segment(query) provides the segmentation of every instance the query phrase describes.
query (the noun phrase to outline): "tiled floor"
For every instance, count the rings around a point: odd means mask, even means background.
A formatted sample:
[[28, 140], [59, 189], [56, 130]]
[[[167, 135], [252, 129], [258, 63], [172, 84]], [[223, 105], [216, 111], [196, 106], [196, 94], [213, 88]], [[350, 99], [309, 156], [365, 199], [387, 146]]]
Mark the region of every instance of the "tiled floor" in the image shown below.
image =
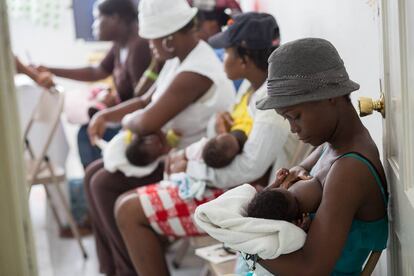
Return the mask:
[[[88, 255], [88, 260], [83, 260], [80, 249], [74, 239], [63, 239], [58, 237], [57, 225], [54, 220], [47, 206], [45, 193], [43, 187], [39, 185], [34, 187], [31, 192], [30, 201], [30, 207], [35, 239], [39, 274], [41, 276], [52, 276], [59, 275], [68, 276], [72, 275], [81, 276], [98, 276], [103, 274], [98, 273], [98, 266], [93, 237], [89, 236], [83, 239]], [[173, 276], [188, 276], [199, 275], [202, 269], [203, 264], [202, 260], [190, 253], [185, 258], [180, 269], [174, 269], [170, 266]], [[169, 252], [166, 257], [170, 262], [174, 252]]]
[[[82, 255], [77, 243], [74, 239], [63, 239], [58, 237], [57, 225], [47, 204], [44, 188], [40, 185], [32, 187], [30, 198], [30, 208], [35, 240], [39, 274], [41, 276], [96, 276], [103, 275], [98, 272], [98, 265], [94, 241], [92, 236], [85, 237], [83, 241], [89, 256], [88, 260], [83, 260]], [[69, 154], [67, 168], [67, 175], [70, 177], [77, 177], [82, 176], [83, 172], [78, 158], [76, 154], [76, 143], [75, 139], [76, 135], [77, 127], [65, 124], [65, 130], [71, 150]], [[203, 266], [203, 261], [189, 252], [184, 260], [181, 268], [177, 270], [171, 267], [172, 276], [190, 276], [199, 275]], [[172, 260], [172, 251], [166, 255], [168, 260]]]

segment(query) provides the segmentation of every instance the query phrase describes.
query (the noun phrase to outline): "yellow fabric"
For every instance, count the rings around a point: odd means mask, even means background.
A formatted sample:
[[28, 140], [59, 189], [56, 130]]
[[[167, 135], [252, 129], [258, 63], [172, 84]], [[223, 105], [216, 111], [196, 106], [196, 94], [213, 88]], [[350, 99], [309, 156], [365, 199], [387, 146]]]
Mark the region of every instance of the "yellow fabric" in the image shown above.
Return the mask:
[[132, 142], [133, 137], [133, 133], [129, 130], [124, 131], [126, 132], [124, 139], [125, 144], [128, 145]]
[[171, 129], [170, 128], [167, 132], [166, 137], [167, 143], [172, 147], [177, 147], [179, 143], [180, 139], [180, 135], [179, 135]]
[[250, 96], [251, 96], [253, 91], [251, 90], [245, 93], [242, 97], [240, 101], [233, 107], [233, 110], [231, 114], [232, 117], [234, 122], [232, 128], [231, 126], [231, 131], [238, 130], [244, 131], [247, 136], [250, 134], [253, 124], [253, 119], [250, 114], [248, 109]]

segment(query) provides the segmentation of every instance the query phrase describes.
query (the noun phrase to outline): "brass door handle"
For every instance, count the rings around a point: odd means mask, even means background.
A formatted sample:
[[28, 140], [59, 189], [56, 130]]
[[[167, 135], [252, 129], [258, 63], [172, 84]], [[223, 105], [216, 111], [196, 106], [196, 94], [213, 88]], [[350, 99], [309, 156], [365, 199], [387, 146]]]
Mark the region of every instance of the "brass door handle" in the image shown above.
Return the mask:
[[379, 112], [381, 113], [383, 118], [385, 118], [385, 107], [384, 94], [381, 94], [380, 99], [378, 100], [373, 100], [372, 98], [366, 97], [359, 97], [358, 102], [359, 112], [359, 116], [362, 117], [372, 114], [374, 110]]

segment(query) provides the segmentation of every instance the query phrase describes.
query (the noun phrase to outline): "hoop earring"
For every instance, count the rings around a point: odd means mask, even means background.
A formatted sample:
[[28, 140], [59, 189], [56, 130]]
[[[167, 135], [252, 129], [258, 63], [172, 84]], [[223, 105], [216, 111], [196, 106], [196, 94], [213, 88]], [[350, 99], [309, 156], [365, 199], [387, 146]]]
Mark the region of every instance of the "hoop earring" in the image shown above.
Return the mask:
[[169, 36], [168, 37], [163, 39], [162, 42], [162, 46], [164, 50], [170, 53], [174, 52], [175, 48], [174, 47], [170, 47], [167, 45], [168, 41], [172, 41], [173, 37], [171, 35]]

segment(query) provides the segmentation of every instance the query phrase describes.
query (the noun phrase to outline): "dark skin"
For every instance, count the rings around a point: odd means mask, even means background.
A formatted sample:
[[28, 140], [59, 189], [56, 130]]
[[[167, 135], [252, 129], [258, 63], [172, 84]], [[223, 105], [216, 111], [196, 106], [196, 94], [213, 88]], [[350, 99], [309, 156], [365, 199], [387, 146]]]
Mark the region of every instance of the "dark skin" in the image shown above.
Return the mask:
[[289, 170], [282, 168], [277, 171], [275, 180], [272, 184], [265, 188], [265, 190], [270, 189], [280, 189], [284, 190], [289, 191], [290, 197], [294, 197], [296, 199], [294, 204], [291, 203], [290, 205], [297, 205], [297, 213], [294, 215], [296, 216], [313, 212], [317, 210], [321, 201], [322, 191], [322, 187], [320, 183], [316, 178], [309, 176], [304, 179], [298, 179], [298, 181], [292, 184], [287, 178], [289, 175]]
[[[152, 87], [147, 93], [140, 97], [129, 100], [115, 107], [107, 109], [97, 113], [90, 122], [88, 130], [89, 136], [92, 142], [97, 138], [101, 138], [106, 128], [106, 122], [118, 122], [127, 114], [140, 109], [146, 109], [132, 120], [124, 127], [142, 136], [148, 135], [157, 131], [170, 120], [192, 103], [196, 101], [205, 94], [212, 85], [212, 81], [206, 77], [192, 72], [182, 72], [176, 76], [163, 95], [155, 102], [151, 102], [151, 97], [156, 87]], [[166, 37], [158, 39], [150, 40], [150, 46], [154, 57], [162, 61], [175, 57], [183, 61], [197, 44], [198, 40], [192, 30], [185, 32], [178, 32]], [[165, 45], [170, 49], [174, 49], [171, 53], [163, 46]], [[163, 40], [167, 40], [163, 44]]]
[[[128, 44], [128, 42], [136, 37], [138, 32], [138, 27], [137, 22], [127, 22], [118, 14], [109, 15], [101, 14], [99, 11], [95, 10], [94, 15], [95, 20], [93, 26], [94, 36], [101, 41], [112, 41], [124, 47]], [[57, 76], [80, 81], [96, 81], [104, 79], [111, 74], [103, 69], [99, 66], [94, 67], [90, 66], [70, 69], [39, 66], [37, 69], [42, 72], [48, 71]]]
[[[164, 256], [162, 239], [165, 238], [158, 235], [153, 231], [146, 216], [136, 191], [132, 191], [123, 195], [118, 198], [115, 208], [115, 214], [119, 229], [128, 248], [128, 252], [136, 271], [140, 275], [170, 275], [168, 269]], [[256, 67], [248, 58], [242, 59], [238, 57], [227, 55], [230, 58], [235, 58], [234, 66], [237, 68], [229, 68], [235, 70], [234, 75], [236, 79], [247, 78], [252, 84], [255, 90], [261, 86], [267, 77], [267, 72]], [[170, 160], [167, 161], [170, 166], [166, 165], [168, 173], [181, 172], [186, 170], [187, 161], [183, 155], [179, 153]], [[194, 89], [196, 82], [191, 82]]]
[[[245, 75], [244, 79], [245, 78], [251, 82], [253, 90], [255, 91], [260, 88], [260, 87], [266, 79], [268, 77], [262, 75], [261, 72], [248, 57], [241, 57], [237, 55], [235, 48], [231, 47], [226, 49], [224, 60], [224, 65], [227, 76], [229, 79], [234, 80], [240, 79], [240, 76]], [[215, 129], [218, 134], [222, 133], [226, 133], [230, 131], [230, 129], [233, 124], [233, 120], [229, 112], [223, 112], [216, 115], [216, 124]]]
[[200, 22], [198, 26], [198, 35], [200, 39], [207, 41], [209, 37], [210, 37], [215, 34], [220, 32], [221, 31], [221, 27], [218, 21], [214, 20], [204, 20]]
[[[246, 79], [251, 83], [253, 91], [258, 90], [267, 78], [267, 73], [258, 68], [249, 57], [241, 57], [236, 54], [235, 48], [231, 47], [230, 48], [226, 48], [224, 58], [224, 66], [227, 77], [231, 80]], [[229, 112], [223, 112], [216, 114], [216, 118], [215, 128], [217, 134], [228, 133], [233, 124], [233, 120]], [[172, 153], [172, 156], [168, 157], [173, 159], [173, 162], [168, 162], [171, 166], [166, 166], [166, 171], [168, 174], [173, 173], [186, 172], [187, 161], [183, 154]]]
[[[315, 177], [321, 182], [323, 190], [322, 200], [310, 227], [306, 241], [303, 248], [293, 253], [281, 256], [274, 260], [263, 260], [259, 262], [271, 272], [280, 275], [330, 275], [339, 257], [344, 246], [353, 220], [374, 221], [386, 217], [386, 209], [379, 189], [374, 178], [365, 165], [359, 161], [351, 158], [342, 158], [333, 163], [341, 155], [348, 152], [358, 152], [370, 160], [378, 170], [383, 183], [386, 183], [383, 169], [377, 148], [366, 128], [362, 124], [350, 101], [345, 96], [332, 99], [301, 104], [286, 108], [276, 109], [277, 113], [289, 120], [292, 132], [297, 134], [300, 139], [315, 146], [326, 143], [326, 151], [320, 161], [320, 170], [316, 172]], [[306, 175], [316, 163], [322, 151], [322, 147], [320, 147], [297, 167], [292, 170], [292, 179], [301, 175]]]
[[54, 84], [53, 77], [49, 72], [40, 72], [36, 70], [36, 69], [29, 66], [24, 65], [16, 56], [15, 58], [15, 62], [17, 73], [21, 73], [26, 75], [28, 76], [39, 85], [47, 89], [51, 88]]

